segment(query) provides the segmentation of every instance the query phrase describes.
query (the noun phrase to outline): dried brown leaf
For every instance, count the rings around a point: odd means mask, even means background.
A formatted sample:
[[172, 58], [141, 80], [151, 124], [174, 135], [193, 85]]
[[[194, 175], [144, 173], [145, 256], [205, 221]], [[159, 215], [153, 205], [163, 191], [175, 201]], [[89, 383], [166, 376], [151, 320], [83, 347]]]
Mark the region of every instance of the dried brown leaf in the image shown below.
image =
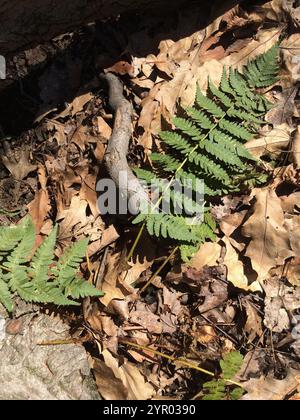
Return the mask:
[[103, 361], [94, 359], [92, 365], [95, 378], [99, 393], [106, 400], [126, 400], [128, 396], [128, 391], [119, 377], [116, 377], [112, 369], [108, 366]]
[[244, 300], [243, 302], [243, 306], [245, 307], [247, 318], [246, 323], [244, 328], [246, 332], [247, 334], [248, 332], [248, 341], [251, 342], [257, 337], [261, 338], [263, 335], [262, 325], [262, 321], [261, 317], [258, 312], [258, 311], [248, 300]]
[[39, 233], [44, 223], [46, 217], [51, 208], [49, 195], [46, 186], [47, 179], [44, 166], [39, 166], [38, 173], [38, 177], [41, 188], [39, 190], [36, 194], [34, 200], [28, 204], [28, 209], [34, 223], [37, 235]]
[[262, 376], [258, 379], [251, 379], [247, 382], [243, 382], [243, 388], [247, 391], [246, 395], [242, 397], [242, 400], [282, 400], [292, 391], [296, 388], [298, 383], [299, 371], [294, 369], [289, 369], [287, 376], [283, 379], [279, 380], [269, 376]]
[[201, 246], [199, 250], [194, 256], [191, 261], [189, 265], [197, 270], [201, 270], [204, 266], [210, 266], [210, 267], [218, 265], [218, 261], [220, 257], [221, 253], [221, 245], [215, 242], [206, 242]]
[[250, 151], [253, 156], [258, 157], [269, 154], [273, 157], [275, 157], [282, 153], [287, 147], [290, 141], [291, 127], [285, 123], [278, 126], [270, 131], [263, 133], [257, 138], [255, 138], [247, 142], [245, 146]]
[[294, 252], [291, 248], [289, 239], [289, 235], [285, 227], [284, 214], [281, 205], [281, 201], [273, 190], [268, 188], [258, 189], [254, 192], [256, 201], [253, 207], [253, 213], [244, 224], [242, 230], [243, 235], [251, 239], [246, 251], [246, 255], [250, 258], [253, 269], [257, 272], [259, 281], [265, 279], [270, 269], [278, 265], [282, 265], [287, 258], [293, 256]]
[[[109, 376], [113, 379], [115, 378], [120, 380], [124, 387], [120, 387], [120, 381], [114, 382], [118, 386], [118, 390], [121, 391], [118, 399], [135, 400], [146, 400], [151, 398], [154, 394], [154, 390], [150, 383], [146, 382], [145, 378], [140, 372], [138, 368], [132, 363], [126, 360], [120, 366], [117, 359], [112, 356], [108, 350], [104, 350], [102, 354], [105, 363], [107, 368], [111, 370], [114, 376]], [[105, 385], [101, 388], [105, 393]], [[127, 396], [125, 398], [124, 392], [125, 388]]]
[[228, 238], [224, 237], [222, 240], [226, 246], [226, 253], [224, 259], [224, 263], [227, 268], [227, 278], [234, 286], [244, 290], [259, 291], [262, 289], [256, 281], [249, 286], [248, 280], [244, 272], [244, 266], [242, 262], [239, 258], [238, 254], [231, 244]]
[[126, 285], [121, 281], [120, 276], [125, 273], [122, 268], [122, 257], [117, 252], [109, 256], [108, 261], [102, 281], [101, 286], [101, 290], [106, 294], [99, 299], [103, 305], [108, 306], [111, 301], [115, 299], [119, 299], [124, 300], [126, 296], [131, 295], [134, 291], [134, 289], [128, 285]]
[[299, 169], [300, 167], [300, 124], [297, 128], [296, 132], [294, 134], [292, 145], [292, 149], [291, 154], [292, 152], [292, 156], [293, 164], [294, 162], [296, 168]]
[[140, 325], [144, 328], [150, 333], [157, 334], [161, 334], [163, 330], [163, 327], [159, 317], [148, 310], [146, 304], [144, 310], [138, 310], [130, 313], [130, 318], [129, 318], [131, 322], [132, 323]]
[[30, 149], [26, 146], [21, 149], [12, 150], [8, 144], [7, 146], [6, 154], [1, 156], [2, 162], [4, 165], [16, 180], [22, 180], [27, 177], [29, 173], [34, 171], [38, 166], [31, 164], [30, 159]]
[[283, 61], [288, 72], [288, 78], [290, 83], [297, 83], [300, 79], [300, 33], [293, 33], [290, 37], [286, 39], [281, 43], [281, 47], [283, 56]]

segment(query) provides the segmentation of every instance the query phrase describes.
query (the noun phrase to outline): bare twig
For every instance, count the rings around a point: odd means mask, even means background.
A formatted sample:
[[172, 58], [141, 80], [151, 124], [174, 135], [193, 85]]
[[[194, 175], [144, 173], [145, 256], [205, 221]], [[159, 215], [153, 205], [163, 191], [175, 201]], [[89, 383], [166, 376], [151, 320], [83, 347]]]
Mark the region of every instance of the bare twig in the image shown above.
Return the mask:
[[128, 165], [127, 158], [128, 147], [132, 132], [132, 120], [133, 110], [130, 102], [125, 99], [123, 95], [123, 86], [119, 79], [111, 73], [99, 75], [108, 83], [109, 89], [109, 104], [115, 113], [115, 119], [112, 134], [109, 140], [105, 156], [105, 163], [111, 178], [119, 189], [122, 199], [128, 200], [129, 210], [132, 214], [137, 214], [139, 210], [139, 205], [142, 201], [149, 202], [148, 195], [143, 187]]

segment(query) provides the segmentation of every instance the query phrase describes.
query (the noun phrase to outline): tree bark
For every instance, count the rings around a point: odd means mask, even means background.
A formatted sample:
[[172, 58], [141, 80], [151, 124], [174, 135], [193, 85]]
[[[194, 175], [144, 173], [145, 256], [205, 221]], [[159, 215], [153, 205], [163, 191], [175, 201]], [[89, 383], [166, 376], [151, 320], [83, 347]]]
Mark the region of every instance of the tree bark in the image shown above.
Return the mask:
[[154, 9], [175, 8], [179, 7], [184, 3], [191, 4], [191, 0], [175, 0], [171, 2], [168, 0], [0, 0], [0, 54], [5, 56], [47, 41], [58, 35], [75, 29], [83, 25], [98, 19], [104, 19], [117, 16], [125, 12], [139, 12], [150, 11]]

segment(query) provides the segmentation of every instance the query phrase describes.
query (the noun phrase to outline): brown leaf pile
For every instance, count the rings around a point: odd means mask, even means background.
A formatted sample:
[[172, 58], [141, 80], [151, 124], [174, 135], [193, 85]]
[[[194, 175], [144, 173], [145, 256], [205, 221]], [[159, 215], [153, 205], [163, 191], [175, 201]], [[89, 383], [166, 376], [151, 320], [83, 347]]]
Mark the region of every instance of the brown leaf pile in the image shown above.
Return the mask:
[[[290, 1], [274, 0], [261, 5], [243, 4], [225, 11], [210, 10], [215, 18], [199, 24], [197, 11], [189, 10], [181, 15], [175, 31], [173, 18], [146, 17], [144, 26], [122, 25], [122, 18], [111, 28], [109, 22], [100, 36], [89, 42], [95, 50], [93, 70], [116, 73], [124, 80], [126, 95], [132, 102], [136, 115], [133, 125], [135, 148], [131, 145], [128, 161], [131, 165], [141, 164], [145, 154], [160, 147], [158, 134], [162, 127], [170, 126], [172, 116], [183, 107], [193, 104], [197, 83], [205, 91], [208, 75], [215, 84], [220, 80], [223, 66], [241, 67], [251, 59], [266, 51], [280, 39], [281, 71], [279, 81], [269, 89], [262, 91], [275, 106], [267, 114], [265, 124], [257, 137], [246, 143], [249, 150], [262, 161], [270, 176], [266, 185], [231, 196], [223, 197], [213, 205], [213, 214], [219, 224], [216, 243], [204, 243], [190, 263], [181, 265], [175, 257], [157, 274], [157, 270], [170, 252], [169, 247], [151, 239], [144, 233], [132, 257], [127, 259], [128, 252], [137, 234], [130, 221], [101, 215], [97, 206], [96, 181], [106, 176], [102, 161], [112, 130], [112, 119], [102, 84], [94, 73], [89, 82], [83, 84], [85, 66], [91, 70], [82, 53], [75, 58], [67, 51], [63, 74], [55, 64], [49, 64], [39, 80], [41, 105], [37, 109], [33, 128], [20, 136], [18, 147], [4, 141], [2, 162], [6, 177], [0, 181], [0, 200], [12, 193], [12, 209], [19, 205], [23, 214], [26, 207], [35, 222], [38, 246], [56, 222], [59, 226], [57, 255], [73, 241], [86, 236], [90, 238], [86, 261], [82, 266], [83, 274], [106, 294], [99, 299], [85, 299], [83, 303], [83, 321], [73, 314], [83, 339], [89, 342], [91, 349], [90, 361], [101, 398], [108, 400], [129, 400], [169, 398], [180, 399], [202, 396], [201, 385], [207, 378], [196, 370], [182, 365], [182, 359], [195, 366], [203, 365], [214, 373], [219, 373], [218, 363], [223, 355], [232, 350], [240, 350], [246, 358], [239, 377], [248, 393], [243, 399], [296, 399], [300, 392], [298, 379], [300, 350], [299, 332], [300, 288], [300, 203], [299, 58], [300, 44], [298, 10]], [[110, 34], [109, 52], [105, 48], [106, 38], [98, 51], [97, 44], [106, 31]], [[25, 56], [32, 61], [35, 55], [33, 50]], [[5, 224], [15, 219], [5, 218]], [[148, 286], [141, 294], [141, 286]]]

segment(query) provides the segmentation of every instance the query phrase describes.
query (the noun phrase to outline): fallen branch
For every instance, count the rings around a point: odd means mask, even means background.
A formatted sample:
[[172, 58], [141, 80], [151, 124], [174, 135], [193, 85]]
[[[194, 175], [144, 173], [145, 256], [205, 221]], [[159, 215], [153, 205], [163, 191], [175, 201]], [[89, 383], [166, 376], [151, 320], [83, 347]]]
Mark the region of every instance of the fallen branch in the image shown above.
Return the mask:
[[108, 171], [111, 178], [119, 189], [121, 197], [128, 200], [129, 211], [133, 214], [139, 213], [139, 206], [141, 201], [150, 201], [144, 188], [139, 181], [130, 168], [127, 161], [127, 156], [129, 143], [132, 133], [132, 122], [133, 110], [129, 101], [124, 98], [123, 93], [123, 86], [119, 79], [111, 73], [100, 75], [108, 83], [109, 89], [109, 104], [115, 113], [115, 119], [112, 134], [109, 140], [104, 159]]

